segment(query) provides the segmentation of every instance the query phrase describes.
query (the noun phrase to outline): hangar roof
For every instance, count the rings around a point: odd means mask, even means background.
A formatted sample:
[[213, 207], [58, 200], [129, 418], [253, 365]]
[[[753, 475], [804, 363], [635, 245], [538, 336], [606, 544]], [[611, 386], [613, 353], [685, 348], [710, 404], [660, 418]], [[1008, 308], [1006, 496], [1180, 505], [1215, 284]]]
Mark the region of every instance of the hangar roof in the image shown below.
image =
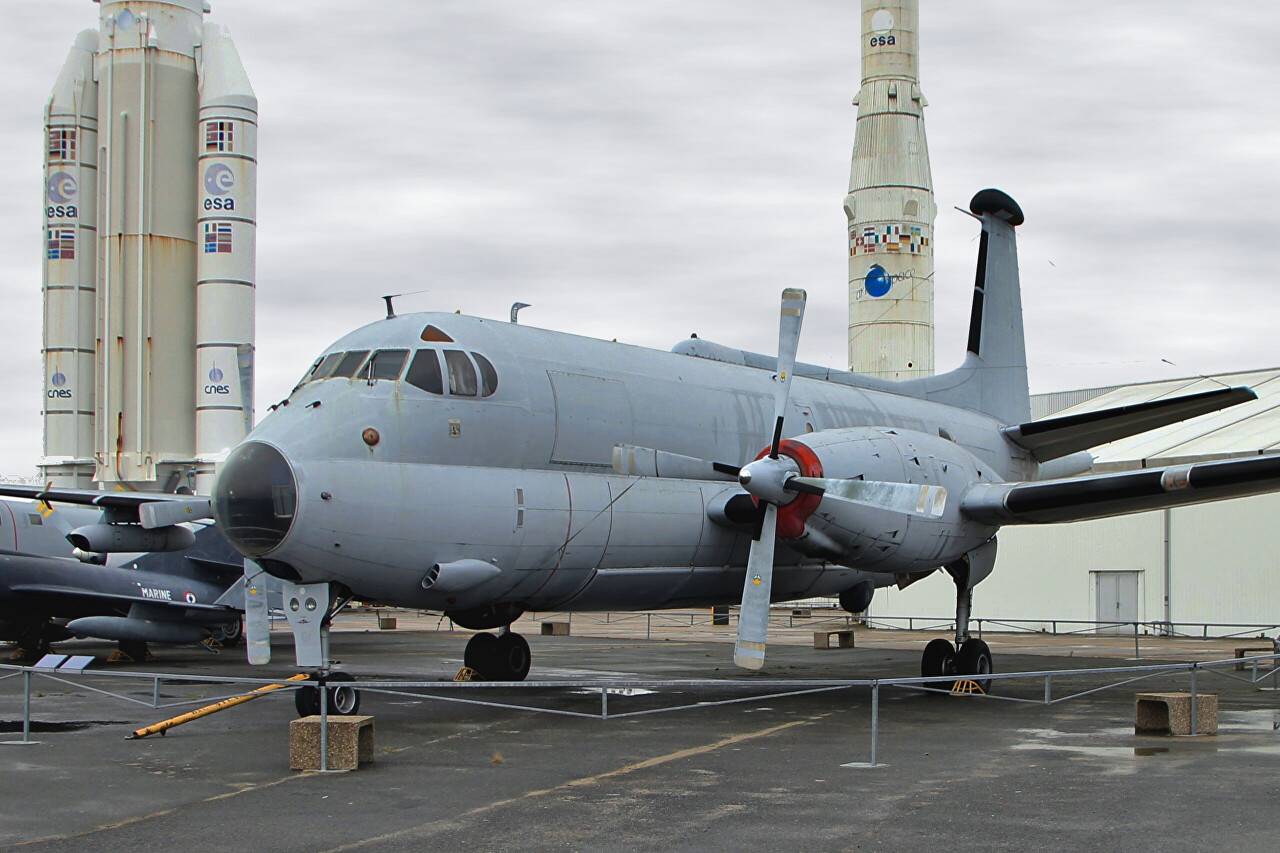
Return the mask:
[[1032, 412], [1036, 418], [1093, 411], [1206, 391], [1221, 387], [1248, 385], [1259, 395], [1257, 400], [1094, 448], [1095, 471], [1104, 472], [1280, 452], [1280, 367], [1239, 372], [1037, 395], [1032, 396]]

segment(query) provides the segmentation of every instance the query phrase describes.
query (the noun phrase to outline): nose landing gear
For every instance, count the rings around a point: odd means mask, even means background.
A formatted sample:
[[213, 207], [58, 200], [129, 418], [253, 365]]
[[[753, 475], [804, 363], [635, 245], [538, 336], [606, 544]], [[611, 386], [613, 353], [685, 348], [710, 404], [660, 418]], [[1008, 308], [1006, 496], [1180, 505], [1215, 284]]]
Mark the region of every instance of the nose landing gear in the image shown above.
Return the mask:
[[[930, 641], [924, 650], [921, 671], [922, 677], [961, 676], [963, 680], [975, 682], [983, 693], [988, 693], [992, 679], [987, 678], [994, 670], [990, 649], [984, 641], [970, 636], [969, 627], [973, 586], [989, 573], [994, 563], [995, 543], [994, 538], [961, 560], [945, 567], [955, 582], [957, 591], [955, 644], [941, 638]], [[958, 681], [950, 685], [940, 682], [931, 685], [931, 689], [957, 690]]]

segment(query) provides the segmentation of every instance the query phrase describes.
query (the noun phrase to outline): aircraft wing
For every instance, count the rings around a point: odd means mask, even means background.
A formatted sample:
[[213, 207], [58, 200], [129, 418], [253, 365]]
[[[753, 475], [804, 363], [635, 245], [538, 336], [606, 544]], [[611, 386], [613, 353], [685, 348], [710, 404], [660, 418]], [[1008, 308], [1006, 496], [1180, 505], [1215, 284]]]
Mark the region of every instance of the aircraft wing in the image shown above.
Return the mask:
[[136, 596], [97, 591], [83, 587], [69, 586], [53, 584], [29, 583], [27, 584], [16, 584], [8, 588], [10, 592], [28, 595], [122, 603], [126, 605], [141, 604], [167, 609], [211, 611], [231, 611], [235, 609], [226, 605], [194, 603], [179, 600], [145, 599]]
[[969, 490], [961, 500], [961, 513], [980, 522], [1000, 524], [1036, 524], [1086, 520], [1264, 493], [1280, 490], [1280, 454], [1099, 475], [1018, 483], [980, 484]]
[[1241, 386], [1214, 390], [1200, 393], [1059, 417], [1053, 417], [1005, 428], [1001, 431], [1013, 443], [1030, 451], [1037, 460], [1043, 462], [1242, 403], [1257, 399], [1257, 394], [1250, 388]]
[[28, 486], [0, 485], [0, 496], [16, 497], [40, 501], [96, 506], [117, 511], [133, 512], [143, 528], [150, 529], [212, 517], [212, 511], [208, 497], [146, 492], [110, 492], [69, 489], [49, 489]]

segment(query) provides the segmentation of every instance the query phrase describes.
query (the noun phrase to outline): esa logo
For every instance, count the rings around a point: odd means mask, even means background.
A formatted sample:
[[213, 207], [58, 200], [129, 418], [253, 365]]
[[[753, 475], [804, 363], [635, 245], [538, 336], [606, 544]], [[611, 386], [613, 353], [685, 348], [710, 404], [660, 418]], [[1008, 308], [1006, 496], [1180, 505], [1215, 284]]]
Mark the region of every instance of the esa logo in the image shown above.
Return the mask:
[[229, 167], [221, 163], [213, 163], [206, 171], [204, 177], [204, 189], [211, 197], [204, 198], [203, 205], [204, 209], [210, 211], [233, 211], [235, 207], [234, 199], [227, 196], [235, 186], [235, 175]]
[[50, 383], [53, 387], [47, 391], [47, 397], [51, 399], [68, 399], [72, 397], [72, 391], [64, 387], [67, 382], [67, 377], [59, 371], [56, 371], [50, 378]]
[[209, 383], [204, 386], [204, 393], [218, 395], [228, 395], [231, 393], [229, 385], [221, 384], [225, 374], [215, 365], [208, 373]]
[[77, 206], [72, 203], [78, 192], [78, 185], [76, 179], [69, 172], [59, 171], [48, 176], [46, 183], [46, 193], [49, 204], [46, 210], [48, 219], [63, 218], [76, 218], [78, 214]]
[[78, 208], [74, 205], [49, 205], [46, 211], [48, 219], [73, 218], [78, 218]]
[[870, 36], [868, 44], [872, 47], [887, 46], [896, 45], [896, 40], [894, 35], [890, 34], [891, 35], [887, 35]]

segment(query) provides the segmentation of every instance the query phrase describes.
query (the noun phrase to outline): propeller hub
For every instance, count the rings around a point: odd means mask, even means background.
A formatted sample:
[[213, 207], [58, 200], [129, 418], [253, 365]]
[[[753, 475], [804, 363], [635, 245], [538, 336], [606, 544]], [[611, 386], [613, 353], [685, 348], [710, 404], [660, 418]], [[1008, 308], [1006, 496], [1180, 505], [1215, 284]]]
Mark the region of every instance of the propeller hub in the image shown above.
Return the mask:
[[798, 463], [787, 456], [772, 458], [767, 456], [745, 465], [739, 472], [739, 484], [750, 494], [759, 500], [778, 506], [784, 506], [796, 499], [796, 495], [785, 490], [785, 482], [800, 473]]

